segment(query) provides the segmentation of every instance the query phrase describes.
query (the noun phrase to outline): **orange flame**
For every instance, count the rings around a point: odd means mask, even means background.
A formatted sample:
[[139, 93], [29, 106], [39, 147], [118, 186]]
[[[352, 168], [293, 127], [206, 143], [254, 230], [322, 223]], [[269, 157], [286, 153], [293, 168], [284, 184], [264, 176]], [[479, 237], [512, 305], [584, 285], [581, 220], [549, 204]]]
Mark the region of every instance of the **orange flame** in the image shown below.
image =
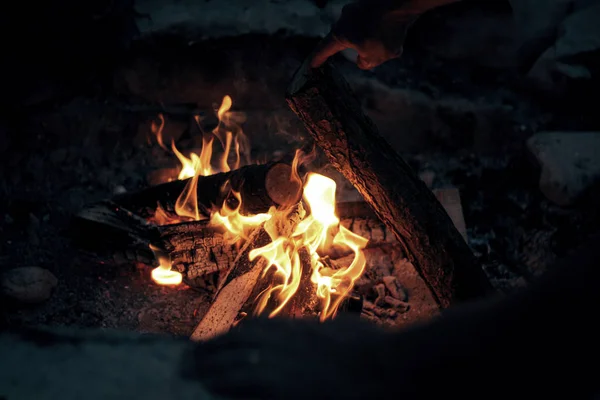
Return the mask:
[[163, 140], [162, 133], [164, 128], [165, 122], [164, 116], [161, 114], [159, 114], [158, 117], [160, 121], [160, 125], [157, 125], [155, 121], [151, 121], [151, 132], [157, 137], [157, 141], [160, 147], [166, 150], [168, 150], [166, 146], [164, 145]]
[[210, 222], [212, 226], [221, 226], [225, 227], [233, 242], [237, 241], [240, 238], [246, 239], [247, 237], [248, 229], [256, 228], [271, 218], [271, 214], [262, 213], [249, 216], [242, 215], [239, 210], [240, 210], [242, 203], [241, 195], [235, 191], [231, 191], [231, 193], [237, 201], [237, 205], [234, 209], [229, 206], [227, 201], [224, 202], [222, 208], [218, 211], [212, 214]]
[[153, 252], [159, 263], [158, 267], [152, 270], [151, 275], [152, 279], [157, 283], [161, 285], [179, 285], [182, 281], [182, 274], [177, 271], [172, 270], [171, 262], [170, 258], [162, 253], [156, 246], [150, 245], [150, 248]]
[[[240, 160], [239, 150], [241, 141], [245, 140], [243, 132], [235, 122], [235, 120], [229, 117], [229, 112], [232, 105], [232, 101], [230, 96], [225, 96], [220, 107], [216, 113], [219, 121], [217, 125], [210, 134], [206, 134], [200, 124], [201, 120], [199, 116], [194, 117], [197, 126], [202, 134], [202, 147], [200, 155], [192, 152], [189, 158], [184, 156], [176, 147], [174, 143], [171, 144], [172, 149], [182, 165], [182, 168], [177, 179], [185, 179], [200, 175], [206, 176], [221, 172], [227, 172], [231, 170], [228, 160], [231, 149], [232, 142], [235, 142], [236, 154], [236, 161], [234, 165], [234, 169], [239, 168]], [[213, 143], [216, 136], [221, 144], [223, 151], [217, 161], [218, 167], [215, 168], [211, 163], [213, 158]], [[161, 143], [162, 139], [157, 136], [157, 142]], [[237, 134], [234, 140], [234, 129]]]
[[[278, 236], [271, 224], [285, 213], [270, 211], [274, 217], [264, 225], [272, 240], [270, 244], [261, 248], [252, 250], [249, 255], [251, 260], [259, 256], [264, 257], [269, 265], [263, 273], [263, 277], [271, 267], [275, 267], [275, 274], [280, 282], [268, 288], [259, 299], [256, 309], [257, 314], [262, 313], [271, 297], [276, 296], [279, 305], [268, 316], [273, 317], [281, 311], [298, 290], [302, 273], [302, 267], [299, 252], [303, 247], [309, 251], [312, 271], [311, 279], [322, 305], [320, 316], [321, 321], [334, 317], [340, 304], [353, 287], [355, 281], [362, 275], [366, 262], [363, 250], [369, 240], [351, 232], [339, 224], [340, 220], [335, 213], [335, 199], [336, 183], [331, 179], [317, 173], [310, 173], [304, 187], [304, 200], [310, 208], [310, 214], [300, 222], [291, 237]], [[323, 265], [319, 252], [333, 244], [349, 247], [356, 254], [351, 265], [334, 270]]]
[[[353, 287], [355, 282], [363, 273], [367, 261], [362, 250], [367, 244], [368, 240], [352, 232], [340, 225], [340, 221], [335, 212], [335, 181], [320, 174], [310, 173], [304, 187], [304, 200], [310, 208], [310, 214], [300, 222], [291, 237], [278, 236], [270, 223], [284, 214], [280, 212], [271, 212], [275, 217], [264, 225], [272, 240], [269, 245], [250, 251], [250, 260], [263, 256], [269, 265], [263, 275], [273, 266], [281, 283], [272, 286], [264, 292], [258, 302], [256, 310], [257, 314], [263, 312], [270, 297], [276, 295], [279, 306], [270, 313], [269, 318], [277, 315], [291, 299], [298, 289], [302, 272], [299, 250], [306, 247], [310, 255], [312, 272], [311, 279], [322, 305], [320, 317], [321, 321], [334, 317], [340, 304]], [[321, 261], [320, 251], [333, 244], [349, 247], [355, 254], [353, 261], [349, 266], [334, 270], [325, 267]]]
[[[269, 313], [269, 318], [279, 314], [298, 291], [303, 273], [303, 268], [310, 268], [310, 278], [317, 296], [321, 301], [320, 317], [322, 321], [334, 317], [340, 305], [364, 270], [366, 261], [363, 249], [369, 241], [341, 226], [335, 208], [336, 183], [332, 179], [316, 173], [308, 174], [304, 187], [303, 200], [311, 212], [300, 221], [291, 235], [284, 235], [276, 228], [287, 216], [289, 210], [278, 210], [272, 207], [268, 213], [246, 216], [240, 213], [242, 199], [240, 193], [231, 190], [230, 194], [236, 205], [232, 206], [225, 200], [220, 210], [213, 210], [209, 218], [199, 212], [197, 200], [197, 177], [238, 169], [242, 163], [250, 164], [248, 142], [240, 126], [243, 116], [231, 112], [232, 100], [226, 95], [216, 113], [219, 123], [208, 135], [202, 129], [199, 117], [194, 118], [202, 134], [202, 148], [200, 154], [192, 153], [186, 158], [172, 142], [171, 147], [182, 166], [178, 179], [190, 179], [176, 202], [175, 209], [178, 216], [194, 220], [210, 218], [209, 225], [223, 227], [232, 243], [247, 239], [249, 231], [263, 224], [272, 242], [261, 248], [253, 249], [249, 254], [250, 261], [262, 256], [268, 262], [262, 277], [274, 268], [274, 282], [257, 300], [255, 314], [263, 313], [271, 298], [277, 298], [277, 307]], [[321, 256], [331, 245], [345, 246], [355, 254], [352, 262], [346, 266], [326, 267]], [[168, 258], [156, 255], [161, 265], [152, 272], [153, 279], [160, 284], [179, 284], [182, 275], [172, 270]], [[314, 156], [314, 151], [307, 155], [298, 150], [293, 161], [291, 179], [301, 181], [298, 171], [299, 166], [310, 161]], [[161, 135], [165, 120], [160, 116], [161, 126], [152, 126], [160, 146], [165, 149]], [[214, 158], [213, 147], [215, 136], [221, 145], [222, 153]], [[159, 207], [156, 218], [159, 223], [165, 222], [170, 218]], [[309, 256], [309, 265], [301, 260], [300, 251], [306, 251]], [[234, 159], [230, 165], [230, 155]]]
[[[202, 147], [199, 154], [191, 152], [188, 158], [178, 149], [173, 140], [171, 144], [172, 151], [181, 163], [181, 169], [178, 176], [179, 180], [189, 179], [184, 189], [178, 198], [175, 205], [175, 213], [184, 220], [201, 220], [209, 218], [200, 212], [197, 201], [198, 176], [206, 176], [239, 168], [243, 164], [250, 164], [248, 141], [240, 125], [244, 119], [244, 114], [230, 111], [232, 104], [231, 96], [225, 96], [219, 108], [215, 110], [218, 118], [218, 124], [210, 133], [206, 133], [202, 128], [200, 115], [194, 117], [197, 126], [202, 135]], [[156, 136], [158, 143], [162, 148], [166, 149], [162, 135], [165, 123], [163, 115], [159, 114], [160, 124], [152, 123], [151, 130]], [[169, 217], [164, 210], [158, 208], [155, 217], [156, 222], [162, 225], [181, 222], [181, 219]], [[221, 145], [222, 151], [218, 156], [214, 158], [214, 141], [216, 137]], [[231, 155], [234, 159], [231, 166], [229, 160]]]

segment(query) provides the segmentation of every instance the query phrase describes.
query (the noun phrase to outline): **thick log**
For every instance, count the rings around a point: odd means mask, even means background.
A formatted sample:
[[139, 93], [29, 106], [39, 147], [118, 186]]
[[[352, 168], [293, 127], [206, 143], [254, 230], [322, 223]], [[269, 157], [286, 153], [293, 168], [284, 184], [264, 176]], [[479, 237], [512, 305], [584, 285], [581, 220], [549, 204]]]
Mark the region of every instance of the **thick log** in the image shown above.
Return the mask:
[[238, 252], [239, 242], [232, 242], [231, 238], [227, 237], [223, 228], [210, 225], [209, 221], [196, 221], [185, 223], [157, 227], [160, 239], [155, 243], [169, 254], [173, 269], [182, 273], [184, 283], [193, 288], [211, 291], [216, 291], [220, 274], [232, 267]]
[[112, 199], [113, 202], [126, 208], [145, 218], [153, 216], [158, 205], [167, 213], [175, 215], [175, 206], [178, 198], [191, 179], [197, 179], [197, 201], [199, 209], [201, 215], [208, 217], [211, 209], [215, 207], [220, 208], [225, 200], [230, 199], [230, 189], [240, 193], [242, 200], [241, 212], [245, 214], [255, 214], [267, 212], [271, 206], [290, 206], [297, 203], [300, 199], [302, 194], [302, 181], [292, 178], [292, 169], [289, 164], [282, 162], [272, 162], [266, 164], [248, 165], [233, 171], [169, 182], [151, 187], [141, 191], [123, 194]]
[[445, 308], [457, 301], [473, 299], [491, 292], [491, 286], [466, 243], [437, 199], [404, 161], [380, 135], [375, 125], [363, 112], [359, 102], [342, 76], [328, 63], [318, 69], [311, 69], [306, 62], [296, 73], [286, 96], [289, 105], [304, 123], [307, 129], [318, 145], [323, 149], [333, 166], [339, 171], [355, 186], [379, 217], [402, 244], [407, 254], [429, 286], [441, 307]]
[[[262, 226], [254, 230], [239, 252], [233, 266], [222, 280], [220, 286], [208, 311], [191, 335], [191, 340], [198, 341], [206, 340], [226, 332], [243, 317], [250, 314], [256, 305], [257, 296], [272, 283], [271, 275], [262, 276], [265, 269], [268, 265], [265, 257], [258, 257], [251, 261], [249, 255], [253, 249], [260, 248], [271, 243], [271, 238], [263, 226]], [[282, 235], [290, 235], [297, 224], [302, 218], [304, 211], [300, 205], [290, 212], [287, 219], [280, 224], [277, 228]]]

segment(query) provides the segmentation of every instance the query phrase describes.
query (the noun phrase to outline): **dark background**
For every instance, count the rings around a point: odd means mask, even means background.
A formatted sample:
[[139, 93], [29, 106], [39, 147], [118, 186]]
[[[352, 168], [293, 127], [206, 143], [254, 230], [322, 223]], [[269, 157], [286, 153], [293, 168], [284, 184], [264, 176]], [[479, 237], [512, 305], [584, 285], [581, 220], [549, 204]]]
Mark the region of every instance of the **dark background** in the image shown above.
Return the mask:
[[[147, 143], [148, 121], [162, 111], [174, 121], [184, 121], [197, 110], [209, 110], [226, 94], [233, 96], [234, 108], [248, 113], [247, 127], [256, 157], [268, 157], [276, 151], [294, 148], [307, 140], [298, 121], [286, 106], [282, 96], [293, 71], [318, 41], [339, 11], [339, 2], [297, 1], [254, 2], [201, 2], [66, 1], [37, 4], [19, 3], [16, 9], [2, 12], [3, 70], [0, 121], [0, 271], [29, 264], [47, 268], [59, 278], [59, 287], [50, 302], [36, 308], [4, 302], [1, 322], [10, 326], [25, 323], [139, 329], [144, 320], [135, 304], [145, 304], [151, 320], [160, 314], [166, 328], [179, 318], [192, 325], [191, 314], [203, 306], [202, 300], [182, 290], [165, 296], [165, 289], [149, 286], [145, 272], [113, 265], [97, 265], [82, 259], [66, 233], [70, 216], [84, 205], [112, 195], [117, 189], [135, 190], [148, 186], [148, 173], [159, 167], [173, 166], [173, 159]], [[360, 71], [341, 54], [335, 58], [385, 137], [418, 171], [435, 171], [435, 187], [454, 186], [460, 188], [470, 242], [497, 288], [507, 290], [527, 284], [596, 228], [598, 217], [592, 198], [584, 198], [569, 207], [561, 207], [548, 200], [538, 189], [540, 168], [524, 145], [529, 137], [541, 131], [598, 131], [597, 109], [598, 77], [597, 49], [579, 53], [565, 61], [588, 68], [591, 78], [568, 77], [554, 72], [546, 77], [532, 66], [561, 33], [560, 28], [533, 40], [523, 40], [514, 24], [513, 11], [508, 1], [466, 1], [425, 14], [414, 26], [407, 39], [404, 56], [370, 72]], [[172, 136], [184, 149], [194, 142], [178, 130]], [[237, 21], [231, 8], [259, 10]], [[172, 18], [173, 7], [188, 7], [184, 17]], [[165, 317], [158, 310], [168, 309], [174, 316]]]

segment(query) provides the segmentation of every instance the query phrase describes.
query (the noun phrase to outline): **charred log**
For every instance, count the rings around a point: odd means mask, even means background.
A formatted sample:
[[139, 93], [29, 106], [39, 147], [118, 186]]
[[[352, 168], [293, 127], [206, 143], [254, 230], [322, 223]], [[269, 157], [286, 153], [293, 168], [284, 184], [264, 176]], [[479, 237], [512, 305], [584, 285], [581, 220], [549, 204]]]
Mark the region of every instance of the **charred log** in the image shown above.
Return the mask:
[[[250, 260], [249, 254], [254, 249], [263, 247], [271, 243], [271, 238], [262, 225], [254, 231], [242, 247], [231, 269], [228, 270], [220, 286], [208, 311], [192, 334], [191, 339], [196, 341], [205, 340], [226, 332], [241, 319], [251, 315], [256, 305], [257, 296], [273, 283], [273, 274], [262, 274], [268, 266], [265, 257], [260, 257]], [[290, 235], [301, 218], [305, 211], [299, 206], [293, 209], [283, 221], [276, 227], [281, 235]]]
[[175, 210], [177, 200], [188, 184], [191, 179], [197, 179], [197, 186], [196, 190], [198, 207], [201, 214], [208, 218], [211, 209], [220, 208], [226, 199], [231, 198], [230, 191], [234, 191], [240, 193], [242, 199], [241, 212], [245, 214], [255, 214], [267, 212], [271, 206], [291, 206], [300, 200], [302, 193], [302, 182], [298, 179], [294, 179], [291, 166], [282, 162], [274, 162], [265, 164], [245, 166], [233, 171], [206, 176], [174, 181], [154, 186], [144, 190], [129, 194], [124, 194], [113, 198], [114, 202], [135, 212], [145, 218], [153, 216], [158, 205], [168, 213], [176, 215]]
[[287, 94], [288, 104], [304, 123], [307, 129], [318, 145], [323, 149], [333, 166], [339, 171], [357, 188], [379, 217], [402, 244], [407, 254], [429, 286], [441, 307], [445, 308], [457, 301], [475, 298], [486, 294], [491, 290], [491, 286], [466, 243], [437, 199], [406, 163], [379, 134], [375, 124], [362, 112], [360, 104], [343, 77], [329, 63], [313, 71], [306, 62], [296, 74]]
[[231, 238], [227, 238], [223, 229], [219, 227], [211, 226], [207, 220], [163, 226], [158, 227], [159, 233], [159, 239], [156, 244], [169, 254], [173, 269], [178, 271], [182, 274], [184, 283], [191, 287], [211, 291], [216, 290], [219, 275], [228, 270], [233, 264], [238, 252], [237, 244], [232, 242]]
[[[220, 279], [225, 272], [232, 267], [238, 254], [239, 243], [230, 243], [226, 237], [222, 228], [211, 226], [207, 220], [187, 222], [177, 224], [158, 226], [111, 201], [105, 201], [81, 210], [73, 219], [70, 231], [76, 245], [89, 252], [90, 258], [121, 264], [137, 262], [152, 266], [158, 265], [149, 246], [151, 244], [164, 250], [170, 257], [174, 269], [182, 273], [184, 282], [189, 286], [196, 289], [213, 292], [217, 290]], [[363, 202], [347, 202], [337, 204], [336, 209], [342, 225], [369, 240], [368, 247], [376, 247], [396, 240], [392, 233], [380, 222], [367, 204]], [[349, 254], [347, 249], [333, 247], [327, 255], [336, 258]], [[140, 204], [130, 203], [134, 209], [141, 209]]]

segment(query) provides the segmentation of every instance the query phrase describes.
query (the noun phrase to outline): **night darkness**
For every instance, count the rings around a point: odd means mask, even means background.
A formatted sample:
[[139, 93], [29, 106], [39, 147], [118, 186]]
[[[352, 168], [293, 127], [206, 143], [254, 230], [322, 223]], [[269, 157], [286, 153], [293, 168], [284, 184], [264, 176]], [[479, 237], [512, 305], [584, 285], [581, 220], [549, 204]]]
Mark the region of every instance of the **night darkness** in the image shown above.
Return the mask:
[[[593, 0], [460, 0], [422, 12], [407, 31], [402, 55], [370, 70], [358, 69], [351, 49], [335, 54], [329, 60], [355, 93], [348, 96], [324, 73], [308, 80], [310, 100], [296, 100], [288, 88], [298, 69], [340, 17], [345, 0], [221, 1], [164, 0], [64, 1], [32, 6], [23, 2], [1, 13], [3, 62], [0, 133], [0, 400], [74, 398], [425, 398], [453, 395], [465, 398], [538, 397], [556, 393], [573, 398], [592, 398], [599, 390], [584, 363], [598, 361], [597, 328], [592, 324], [600, 301], [596, 290], [600, 183], [600, 121], [598, 113], [600, 86], [600, 2]], [[270, 165], [290, 162], [296, 148], [312, 154], [302, 171], [323, 174], [337, 182], [338, 215], [344, 227], [367, 239], [365, 268], [332, 322], [318, 323], [315, 294], [292, 302], [283, 312], [297, 319], [251, 320], [253, 300], [242, 300], [231, 333], [200, 344], [188, 340], [231, 282], [246, 271], [236, 257], [240, 245], [227, 247], [196, 221], [170, 228], [155, 206], [175, 215], [176, 199], [181, 192], [181, 163], [171, 146], [187, 156], [201, 151], [204, 139], [228, 130], [249, 161], [247, 169], [216, 180], [201, 175], [198, 192], [199, 212], [208, 216], [240, 190], [244, 207], [265, 212], [282, 201], [272, 193]], [[157, 242], [169, 253], [184, 281], [178, 286], [155, 284], [150, 273], [158, 264]], [[332, 247], [323, 264], [335, 270], [354, 253]], [[357, 35], [371, 28], [378, 9], [362, 0], [368, 10], [355, 23]], [[225, 121], [218, 112], [228, 96], [233, 100]], [[267, 287], [256, 282], [248, 292], [254, 299]], [[336, 154], [348, 155], [348, 166], [330, 163]], [[352, 106], [355, 99], [375, 129]], [[310, 287], [310, 276], [304, 273], [300, 286]], [[328, 123], [310, 123], [326, 114]]]

